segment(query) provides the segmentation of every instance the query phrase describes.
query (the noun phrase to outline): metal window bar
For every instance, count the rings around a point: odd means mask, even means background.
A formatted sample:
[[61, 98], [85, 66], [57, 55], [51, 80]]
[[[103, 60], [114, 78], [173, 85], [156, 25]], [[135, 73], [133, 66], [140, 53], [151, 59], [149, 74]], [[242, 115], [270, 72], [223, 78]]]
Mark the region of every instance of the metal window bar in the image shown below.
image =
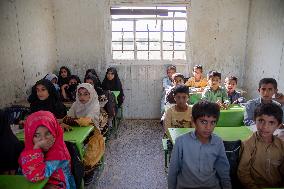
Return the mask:
[[148, 34], [147, 32], [147, 37], [148, 41], [147, 39], [148, 45], [147, 44], [148, 48], [148, 54], [147, 52], [148, 56], [148, 60], [149, 60], [150, 50], [149, 52], [150, 48], [150, 44], [149, 39], [150, 41], [150, 36], [148, 24], [147, 23], [147, 28]]
[[175, 52], [174, 54], [175, 50], [174, 46], [175, 36], [175, 21], [174, 23], [175, 19], [175, 12], [173, 12], [173, 21], [172, 19], [173, 25], [173, 32], [172, 30], [173, 38], [173, 46], [172, 59], [174, 59], [174, 56]]

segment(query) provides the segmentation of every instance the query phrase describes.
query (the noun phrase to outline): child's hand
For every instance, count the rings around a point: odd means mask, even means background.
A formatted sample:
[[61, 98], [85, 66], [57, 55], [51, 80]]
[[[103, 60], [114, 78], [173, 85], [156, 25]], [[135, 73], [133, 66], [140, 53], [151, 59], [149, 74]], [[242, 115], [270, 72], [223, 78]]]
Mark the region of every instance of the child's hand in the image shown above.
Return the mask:
[[64, 132], [68, 132], [73, 130], [74, 129], [70, 126], [64, 123], [60, 123], [61, 126], [64, 131]]
[[63, 89], [68, 89], [69, 87], [69, 85], [67, 84], [65, 84], [60, 87]]
[[39, 141], [34, 144], [34, 149], [38, 149], [40, 148], [44, 151], [48, 151], [49, 149], [50, 148], [51, 148], [55, 141], [55, 140], [53, 137], [49, 139], [44, 139]]

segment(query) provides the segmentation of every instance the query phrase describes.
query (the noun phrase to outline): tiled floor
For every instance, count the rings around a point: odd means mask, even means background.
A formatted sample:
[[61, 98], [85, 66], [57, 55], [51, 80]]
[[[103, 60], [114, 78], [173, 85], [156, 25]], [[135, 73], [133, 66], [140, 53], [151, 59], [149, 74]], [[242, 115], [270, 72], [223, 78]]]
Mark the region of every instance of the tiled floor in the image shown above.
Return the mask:
[[158, 120], [126, 120], [121, 123], [118, 133], [117, 139], [111, 138], [107, 145], [105, 159], [105, 167], [95, 187], [90, 185], [88, 189], [92, 188], [101, 189], [126, 189], [130, 188], [132, 189], [137, 188], [146, 189], [159, 188], [163, 189], [167, 188], [167, 184], [166, 175], [164, 169], [164, 158], [161, 141], [163, 134], [163, 132]]

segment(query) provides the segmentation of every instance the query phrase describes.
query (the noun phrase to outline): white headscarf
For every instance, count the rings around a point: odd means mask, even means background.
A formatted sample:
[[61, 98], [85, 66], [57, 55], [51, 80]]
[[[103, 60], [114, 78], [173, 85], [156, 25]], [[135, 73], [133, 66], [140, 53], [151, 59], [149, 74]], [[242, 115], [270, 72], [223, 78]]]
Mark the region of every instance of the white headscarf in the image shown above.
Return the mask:
[[[77, 118], [84, 117], [88, 117], [92, 119], [97, 127], [99, 126], [99, 121], [100, 107], [97, 93], [92, 85], [88, 83], [82, 83], [77, 86], [76, 96], [76, 100], [72, 105], [68, 112], [68, 116], [74, 117]], [[81, 88], [85, 88], [90, 94], [90, 98], [88, 102], [84, 104], [80, 102], [78, 94], [78, 90]]]

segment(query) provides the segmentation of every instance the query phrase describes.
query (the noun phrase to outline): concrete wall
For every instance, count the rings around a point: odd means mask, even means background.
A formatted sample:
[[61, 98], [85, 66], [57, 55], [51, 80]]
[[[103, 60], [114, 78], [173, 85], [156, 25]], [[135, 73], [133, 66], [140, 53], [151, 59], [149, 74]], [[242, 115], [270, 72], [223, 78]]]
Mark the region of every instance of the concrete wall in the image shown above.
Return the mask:
[[1, 66], [0, 75], [0, 86], [1, 90], [0, 101], [0, 107], [11, 103], [16, 100], [25, 99], [27, 95], [26, 93], [35, 82], [41, 78], [47, 73], [53, 70], [56, 62], [55, 43], [55, 37], [53, 17], [53, 10], [51, 2], [48, 0], [24, 0], [26, 1], [18, 0], [13, 1], [3, 0], [0, 3], [0, 68]]
[[257, 88], [259, 80], [264, 77], [272, 77], [278, 80], [279, 87], [279, 91], [284, 92], [284, 0], [251, 0], [251, 7], [249, 21], [247, 47], [247, 52], [245, 66], [245, 81], [244, 85], [248, 92], [249, 92], [249, 96], [254, 98], [258, 96]]

